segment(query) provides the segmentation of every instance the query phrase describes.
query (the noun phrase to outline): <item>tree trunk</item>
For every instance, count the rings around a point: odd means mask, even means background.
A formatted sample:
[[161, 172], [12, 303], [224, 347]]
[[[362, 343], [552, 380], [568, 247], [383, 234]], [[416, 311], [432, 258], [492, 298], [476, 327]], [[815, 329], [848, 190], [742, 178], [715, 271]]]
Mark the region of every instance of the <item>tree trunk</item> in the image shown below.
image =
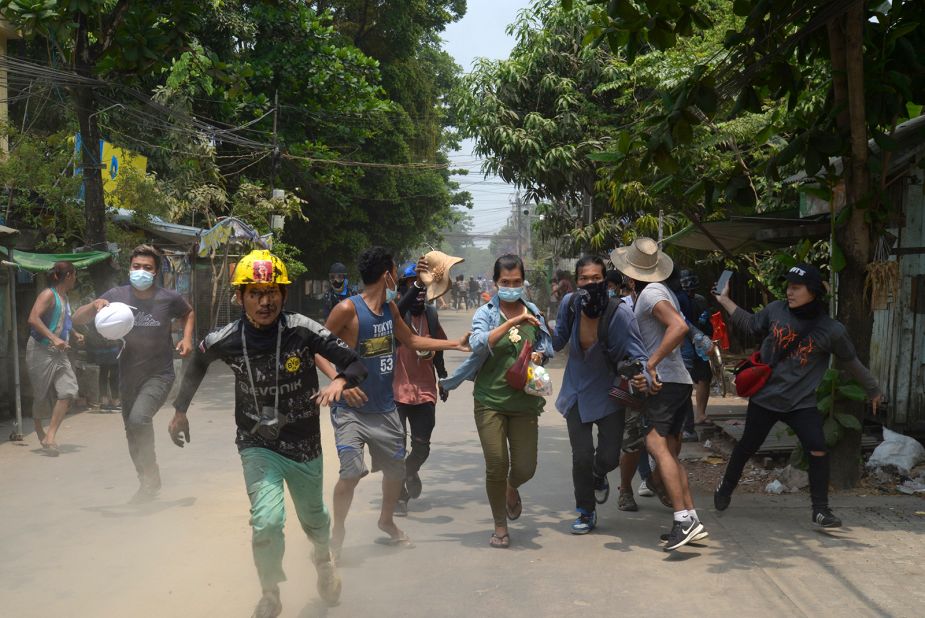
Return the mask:
[[[96, 99], [92, 88], [86, 85], [77, 85], [72, 88], [72, 92], [81, 139], [81, 164], [83, 176], [84, 202], [86, 221], [85, 244], [95, 250], [107, 250], [106, 209], [101, 172], [100, 134], [96, 117], [98, 111]], [[76, 60], [75, 71], [83, 77], [93, 77], [94, 64], [91, 59], [85, 15], [80, 14], [78, 18], [78, 28], [75, 53]], [[96, 292], [101, 293], [109, 288], [109, 277], [111, 269], [104, 262], [102, 267], [90, 269]]]
[[[838, 318], [846, 327], [863, 363], [868, 361], [872, 326], [872, 321], [863, 293], [866, 266], [869, 262], [871, 247], [870, 230], [865, 218], [870, 192], [870, 181], [868, 167], [868, 137], [864, 96], [863, 35], [865, 19], [864, 1], [858, 0], [847, 11], [844, 18], [843, 60], [840, 71], [833, 52], [833, 68], [836, 106], [840, 103], [839, 90], [844, 89], [842, 103], [847, 102], [847, 113], [840, 112], [837, 119], [840, 125], [847, 121], [847, 134], [850, 140], [851, 154], [844, 166], [846, 205], [852, 209], [848, 222], [836, 230], [836, 239], [846, 258], [846, 266], [839, 276]], [[842, 438], [831, 452], [832, 485], [840, 489], [856, 486], [860, 475], [860, 432], [845, 430]], [[839, 411], [852, 414], [862, 419], [865, 405], [856, 402], [839, 403]], [[837, 52], [837, 34], [832, 51]]]

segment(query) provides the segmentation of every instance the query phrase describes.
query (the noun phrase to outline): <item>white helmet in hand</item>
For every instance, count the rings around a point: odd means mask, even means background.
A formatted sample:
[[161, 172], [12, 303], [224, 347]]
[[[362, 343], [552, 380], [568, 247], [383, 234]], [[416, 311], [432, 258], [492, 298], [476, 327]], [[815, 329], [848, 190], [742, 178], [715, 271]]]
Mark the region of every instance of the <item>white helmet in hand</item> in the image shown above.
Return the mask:
[[125, 303], [113, 302], [98, 311], [95, 318], [95, 325], [96, 329], [101, 336], [107, 339], [117, 341], [122, 339], [132, 330], [135, 320], [134, 314], [131, 307]]

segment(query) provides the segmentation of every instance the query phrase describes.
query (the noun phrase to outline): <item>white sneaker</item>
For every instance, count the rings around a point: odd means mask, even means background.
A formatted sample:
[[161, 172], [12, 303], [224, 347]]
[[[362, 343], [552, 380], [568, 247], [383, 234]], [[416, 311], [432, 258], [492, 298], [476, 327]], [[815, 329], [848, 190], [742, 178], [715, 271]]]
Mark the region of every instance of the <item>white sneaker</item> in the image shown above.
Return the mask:
[[640, 484], [637, 491], [638, 495], [644, 497], [650, 497], [654, 496], [654, 492], [648, 488], [646, 483], [643, 479]]

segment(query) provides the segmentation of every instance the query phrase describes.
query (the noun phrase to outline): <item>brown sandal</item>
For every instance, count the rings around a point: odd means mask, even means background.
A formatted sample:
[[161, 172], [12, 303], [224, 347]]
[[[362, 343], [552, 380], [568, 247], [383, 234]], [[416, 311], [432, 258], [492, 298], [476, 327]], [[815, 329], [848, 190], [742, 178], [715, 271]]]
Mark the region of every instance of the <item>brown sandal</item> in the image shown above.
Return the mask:
[[509, 534], [498, 535], [497, 533], [493, 533], [490, 538], [489, 545], [494, 548], [508, 548], [510, 544]]
[[519, 492], [515, 488], [516, 500], [513, 507], [506, 503], [507, 518], [511, 521], [517, 520], [521, 516], [522, 512], [522, 501]]

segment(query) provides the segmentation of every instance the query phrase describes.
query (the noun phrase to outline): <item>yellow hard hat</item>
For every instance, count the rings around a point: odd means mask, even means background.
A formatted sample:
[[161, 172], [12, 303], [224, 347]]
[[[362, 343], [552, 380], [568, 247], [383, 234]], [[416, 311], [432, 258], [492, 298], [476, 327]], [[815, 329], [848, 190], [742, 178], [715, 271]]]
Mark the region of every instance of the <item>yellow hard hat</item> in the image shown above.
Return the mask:
[[287, 269], [283, 261], [268, 250], [253, 250], [239, 261], [236, 266], [231, 281], [232, 286], [241, 286], [249, 284], [266, 284], [287, 285], [291, 283], [288, 277]]

